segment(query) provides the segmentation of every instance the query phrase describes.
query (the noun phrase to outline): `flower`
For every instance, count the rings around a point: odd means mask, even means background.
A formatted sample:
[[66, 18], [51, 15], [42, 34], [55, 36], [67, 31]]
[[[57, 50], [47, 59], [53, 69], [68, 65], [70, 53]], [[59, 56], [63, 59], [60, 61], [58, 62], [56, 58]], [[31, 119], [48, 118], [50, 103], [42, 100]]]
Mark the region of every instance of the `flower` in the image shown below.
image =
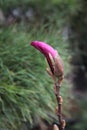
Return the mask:
[[58, 53], [57, 50], [56, 50], [51, 46], [41, 41], [32, 41], [31, 44], [33, 46], [37, 49], [42, 53], [43, 53], [46, 58], [48, 63], [50, 67], [50, 71], [51, 69], [52, 74], [59, 78], [63, 77], [64, 73], [64, 71], [63, 64], [61, 58]]
[[34, 41], [30, 43], [32, 44], [31, 45], [35, 47], [37, 49], [42, 53], [43, 53], [46, 58], [51, 69], [52, 73], [54, 73], [54, 71], [53, 66], [51, 60], [49, 56], [49, 54], [53, 57], [55, 57], [57, 53], [56, 50], [49, 45], [43, 42], [39, 41]]
[[46, 56], [50, 53], [52, 56], [53, 58], [56, 54], [56, 52], [54, 48], [53, 48], [49, 45], [43, 42], [39, 41], [35, 41], [31, 42], [31, 45], [35, 47], [36, 48]]

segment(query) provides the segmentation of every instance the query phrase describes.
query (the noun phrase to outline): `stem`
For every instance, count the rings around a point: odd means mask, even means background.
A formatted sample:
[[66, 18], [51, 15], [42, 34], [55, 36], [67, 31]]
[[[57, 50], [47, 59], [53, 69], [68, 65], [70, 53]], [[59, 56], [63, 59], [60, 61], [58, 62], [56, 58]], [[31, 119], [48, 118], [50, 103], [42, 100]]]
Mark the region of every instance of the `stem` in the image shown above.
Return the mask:
[[59, 96], [60, 96], [59, 92], [60, 86], [59, 87], [56, 83], [56, 93], [57, 91], [56, 96], [58, 107], [58, 113], [59, 111], [58, 115], [59, 123], [61, 124], [62, 119], [61, 114], [61, 104], [59, 102]]
[[61, 103], [62, 97], [60, 95], [60, 84], [59, 86], [56, 82], [55, 85], [55, 95], [57, 100], [58, 110], [57, 114], [60, 126], [60, 130], [64, 130], [64, 128], [62, 116], [62, 101]]

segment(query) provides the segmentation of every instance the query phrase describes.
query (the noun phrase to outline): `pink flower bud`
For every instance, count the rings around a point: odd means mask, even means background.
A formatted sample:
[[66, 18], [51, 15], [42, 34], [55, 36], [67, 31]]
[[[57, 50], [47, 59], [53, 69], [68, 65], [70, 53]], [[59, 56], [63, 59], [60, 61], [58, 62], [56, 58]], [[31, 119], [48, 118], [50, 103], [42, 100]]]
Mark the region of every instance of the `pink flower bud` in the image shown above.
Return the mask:
[[51, 71], [53, 74], [54, 75], [59, 78], [60, 78], [60, 82], [62, 79], [61, 77], [63, 76], [64, 70], [62, 61], [58, 53], [54, 48], [47, 44], [43, 42], [39, 41], [32, 41], [31, 44], [33, 46], [37, 49], [42, 53], [43, 53], [46, 58], [51, 70]]
[[38, 49], [38, 50], [46, 56], [50, 53], [52, 56], [53, 57], [55, 57], [57, 53], [56, 50], [49, 45], [43, 42], [39, 41], [34, 41], [30, 43], [32, 44], [31, 45]]
[[47, 60], [49, 65], [52, 72], [53, 73], [54, 73], [54, 69], [50, 58], [49, 55], [49, 54], [54, 58], [57, 54], [56, 50], [49, 45], [43, 42], [39, 41], [32, 41], [31, 44], [33, 46], [37, 49], [42, 53], [43, 53]]

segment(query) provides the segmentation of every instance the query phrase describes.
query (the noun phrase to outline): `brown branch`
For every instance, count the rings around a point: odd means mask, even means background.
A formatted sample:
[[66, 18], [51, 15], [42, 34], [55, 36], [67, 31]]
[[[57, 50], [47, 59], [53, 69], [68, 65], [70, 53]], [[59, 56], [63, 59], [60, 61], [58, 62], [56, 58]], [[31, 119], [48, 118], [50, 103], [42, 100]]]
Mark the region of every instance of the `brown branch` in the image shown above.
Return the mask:
[[56, 83], [55, 82], [54, 90], [57, 101], [58, 109], [57, 114], [59, 122], [60, 128], [58, 129], [63, 130], [64, 130], [65, 126], [65, 120], [63, 120], [62, 115], [62, 104], [63, 100], [61, 96], [60, 95], [60, 85], [59, 85]]

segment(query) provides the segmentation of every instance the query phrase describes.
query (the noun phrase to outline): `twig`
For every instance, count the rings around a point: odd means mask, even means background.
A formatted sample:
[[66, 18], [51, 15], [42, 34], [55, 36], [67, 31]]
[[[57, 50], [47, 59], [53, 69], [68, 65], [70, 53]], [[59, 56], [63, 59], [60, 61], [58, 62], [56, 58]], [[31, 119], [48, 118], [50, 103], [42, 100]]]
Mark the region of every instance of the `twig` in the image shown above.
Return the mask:
[[58, 109], [57, 114], [60, 126], [59, 130], [60, 128], [60, 130], [64, 130], [65, 126], [65, 120], [63, 120], [62, 115], [62, 104], [63, 100], [61, 96], [60, 95], [60, 85], [59, 85], [56, 83], [55, 82], [54, 90], [57, 101]]

